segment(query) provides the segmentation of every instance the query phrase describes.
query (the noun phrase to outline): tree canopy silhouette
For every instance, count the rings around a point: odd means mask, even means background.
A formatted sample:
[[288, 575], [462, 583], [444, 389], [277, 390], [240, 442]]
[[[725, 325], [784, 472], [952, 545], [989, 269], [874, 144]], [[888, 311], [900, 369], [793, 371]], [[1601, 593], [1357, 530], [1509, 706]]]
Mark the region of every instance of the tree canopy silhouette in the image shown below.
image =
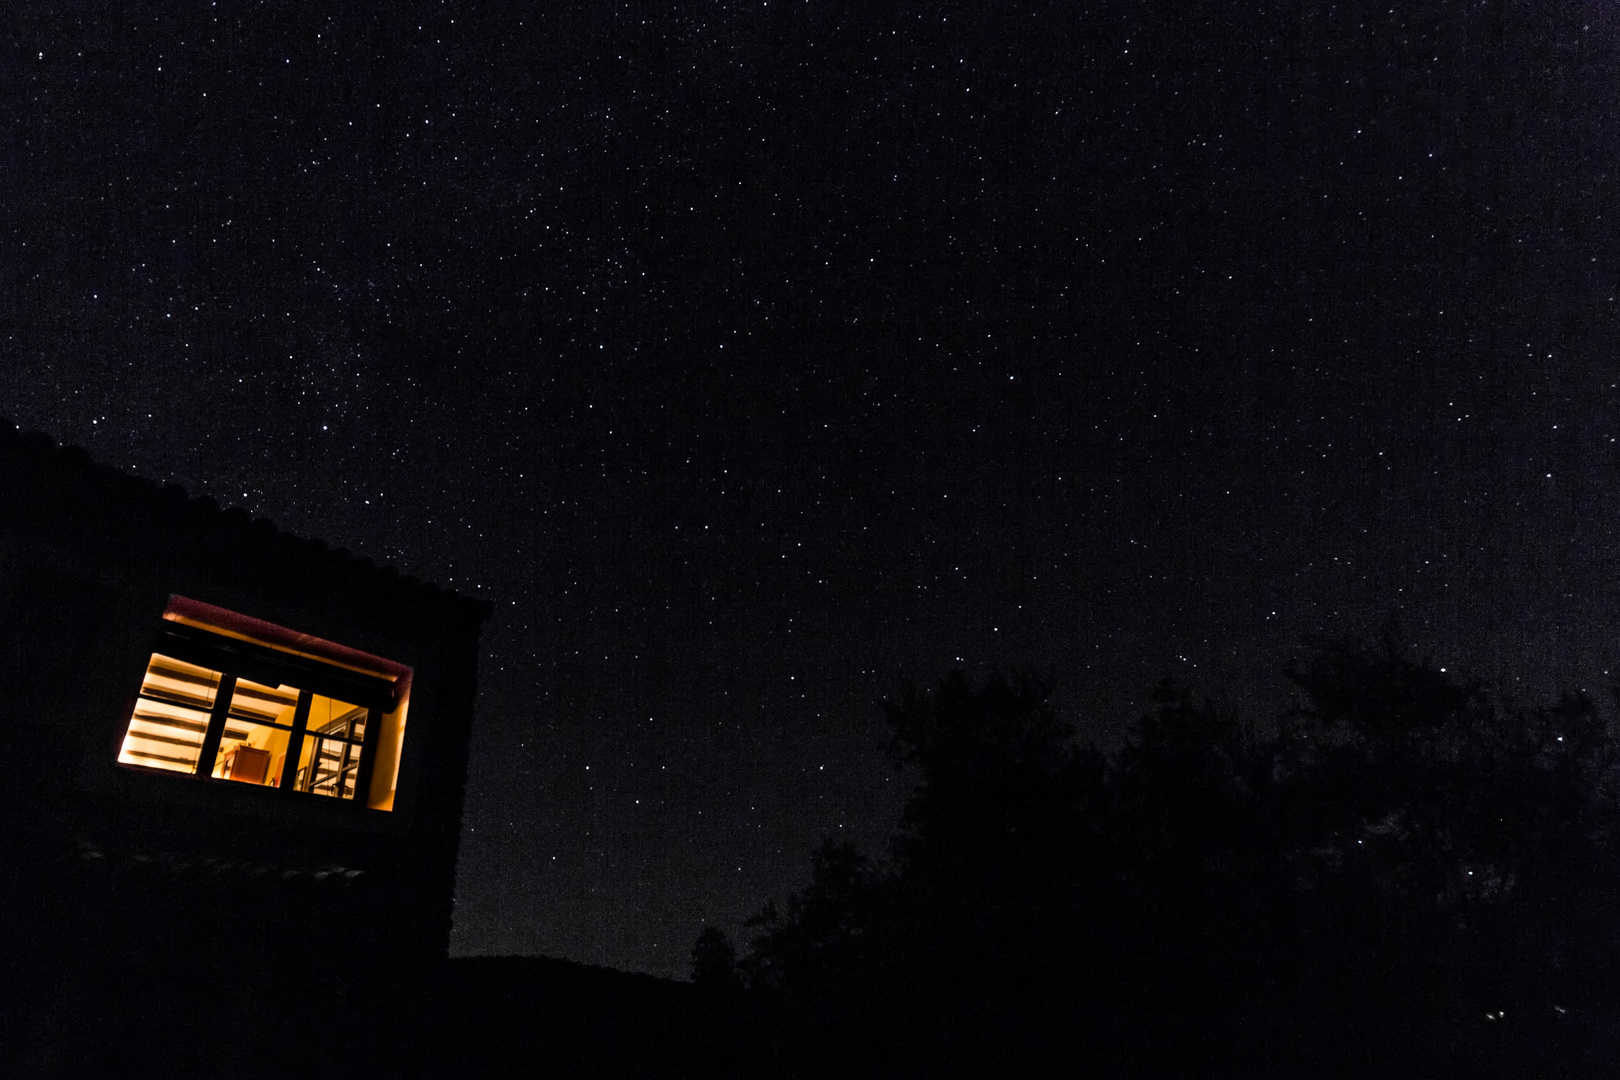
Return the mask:
[[720, 928], [708, 924], [701, 930], [694, 947], [692, 961], [692, 982], [701, 989], [717, 996], [729, 996], [742, 992], [743, 984], [739, 974], [735, 949], [731, 942]]
[[1417, 659], [1392, 631], [1376, 643], [1313, 641], [1288, 666], [1300, 703], [1263, 730], [1225, 703], [1165, 683], [1123, 747], [1110, 757], [1080, 743], [1038, 678], [992, 675], [978, 685], [952, 671], [930, 692], [908, 685], [884, 707], [893, 759], [912, 768], [917, 781], [885, 860], [876, 864], [847, 844], [826, 844], [813, 855], [810, 886], [756, 917], [757, 936], [739, 967], [755, 1000], [776, 1003], [778, 1058], [895, 1075], [1071, 1074], [1079, 1063], [1098, 1075], [1341, 1075], [1495, 1067], [1553, 1046], [1576, 1070], [1615, 1051], [1599, 1018], [1619, 1004], [1614, 936], [1620, 815], [1620, 747], [1611, 713], [1581, 694], [1535, 706]]

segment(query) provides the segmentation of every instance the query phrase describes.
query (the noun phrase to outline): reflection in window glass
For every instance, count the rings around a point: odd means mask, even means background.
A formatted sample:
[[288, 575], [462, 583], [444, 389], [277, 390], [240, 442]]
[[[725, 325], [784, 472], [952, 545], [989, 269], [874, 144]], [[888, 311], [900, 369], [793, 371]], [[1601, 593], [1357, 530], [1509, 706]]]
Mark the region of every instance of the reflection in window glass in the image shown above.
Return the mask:
[[288, 685], [271, 687], [239, 677], [234, 690], [213, 772], [214, 777], [268, 786], [279, 785], [300, 691]]
[[198, 758], [221, 678], [221, 673], [155, 653], [151, 657], [130, 724], [118, 758], [120, 762], [189, 773], [196, 772]]

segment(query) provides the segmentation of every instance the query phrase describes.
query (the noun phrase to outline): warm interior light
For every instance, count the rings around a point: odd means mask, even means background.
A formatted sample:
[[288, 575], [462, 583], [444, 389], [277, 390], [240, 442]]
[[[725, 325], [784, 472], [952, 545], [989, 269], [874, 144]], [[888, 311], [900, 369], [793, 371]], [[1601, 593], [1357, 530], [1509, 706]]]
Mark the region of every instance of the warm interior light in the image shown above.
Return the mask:
[[159, 654], [152, 654], [118, 759], [124, 763], [194, 774], [222, 673]]
[[354, 799], [364, 737], [367, 713], [363, 708], [317, 695], [312, 700], [306, 738], [303, 742], [296, 789], [344, 799]]
[[[165, 620], [317, 662], [320, 666], [361, 673], [393, 684], [392, 707], [383, 713], [288, 684], [269, 686], [228, 670], [215, 670], [158, 653], [152, 654], [118, 758], [119, 763], [196, 774], [221, 685], [230, 678], [232, 686], [211, 771], [213, 778], [270, 787], [282, 787], [343, 800], [355, 800], [367, 738], [375, 739], [371, 779], [363, 796], [368, 807], [391, 811], [396, 793], [412, 671], [404, 665], [192, 600], [174, 596], [164, 614]], [[287, 776], [289, 748], [297, 734], [299, 750]], [[221, 668], [236, 666], [222, 656]]]
[[395, 709], [383, 716], [379, 725], [377, 752], [367, 804], [370, 808], [391, 811], [394, 807], [410, 697], [411, 680], [408, 674], [401, 682], [400, 697]]

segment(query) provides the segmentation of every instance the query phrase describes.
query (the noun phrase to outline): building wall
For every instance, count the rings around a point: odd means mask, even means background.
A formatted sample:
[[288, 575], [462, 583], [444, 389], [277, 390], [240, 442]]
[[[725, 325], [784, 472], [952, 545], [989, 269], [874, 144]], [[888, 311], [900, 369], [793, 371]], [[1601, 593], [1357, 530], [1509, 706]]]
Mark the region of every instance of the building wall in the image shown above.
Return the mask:
[[[413, 581], [171, 489], [161, 489], [0, 426], [0, 860], [0, 908], [12, 916], [0, 929], [0, 953], [10, 970], [0, 996], [0, 1072], [59, 1076], [156, 1068], [168, 1075], [382, 1074], [385, 1061], [408, 1049], [425, 968], [445, 957], [476, 679], [478, 630], [489, 606]], [[123, 768], [115, 758], [169, 596], [185, 596], [407, 664], [414, 671], [397, 798], [391, 813], [284, 791]]]

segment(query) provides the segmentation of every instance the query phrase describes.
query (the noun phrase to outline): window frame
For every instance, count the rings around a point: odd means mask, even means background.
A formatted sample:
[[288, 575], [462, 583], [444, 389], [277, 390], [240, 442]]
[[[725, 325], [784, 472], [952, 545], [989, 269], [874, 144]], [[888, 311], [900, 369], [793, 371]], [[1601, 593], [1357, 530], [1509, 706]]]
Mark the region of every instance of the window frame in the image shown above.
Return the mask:
[[[400, 687], [397, 681], [166, 618], [153, 637], [146, 661], [149, 667], [152, 655], [160, 655], [220, 673], [195, 771], [188, 772], [114, 759], [118, 767], [188, 780], [270, 789], [318, 799], [324, 803], [367, 809], [384, 716], [397, 706]], [[299, 762], [307, 739], [320, 740], [322, 736], [307, 729], [311, 703], [316, 694], [365, 709], [366, 722], [352, 798], [296, 790], [298, 767], [284, 767], [278, 784], [246, 784], [228, 777], [214, 777], [238, 679], [270, 686], [286, 686], [299, 692], [285, 758], [289, 763]], [[132, 709], [123, 727], [120, 745], [128, 736], [135, 717]], [[313, 769], [320, 753], [318, 741], [309, 766]]]

